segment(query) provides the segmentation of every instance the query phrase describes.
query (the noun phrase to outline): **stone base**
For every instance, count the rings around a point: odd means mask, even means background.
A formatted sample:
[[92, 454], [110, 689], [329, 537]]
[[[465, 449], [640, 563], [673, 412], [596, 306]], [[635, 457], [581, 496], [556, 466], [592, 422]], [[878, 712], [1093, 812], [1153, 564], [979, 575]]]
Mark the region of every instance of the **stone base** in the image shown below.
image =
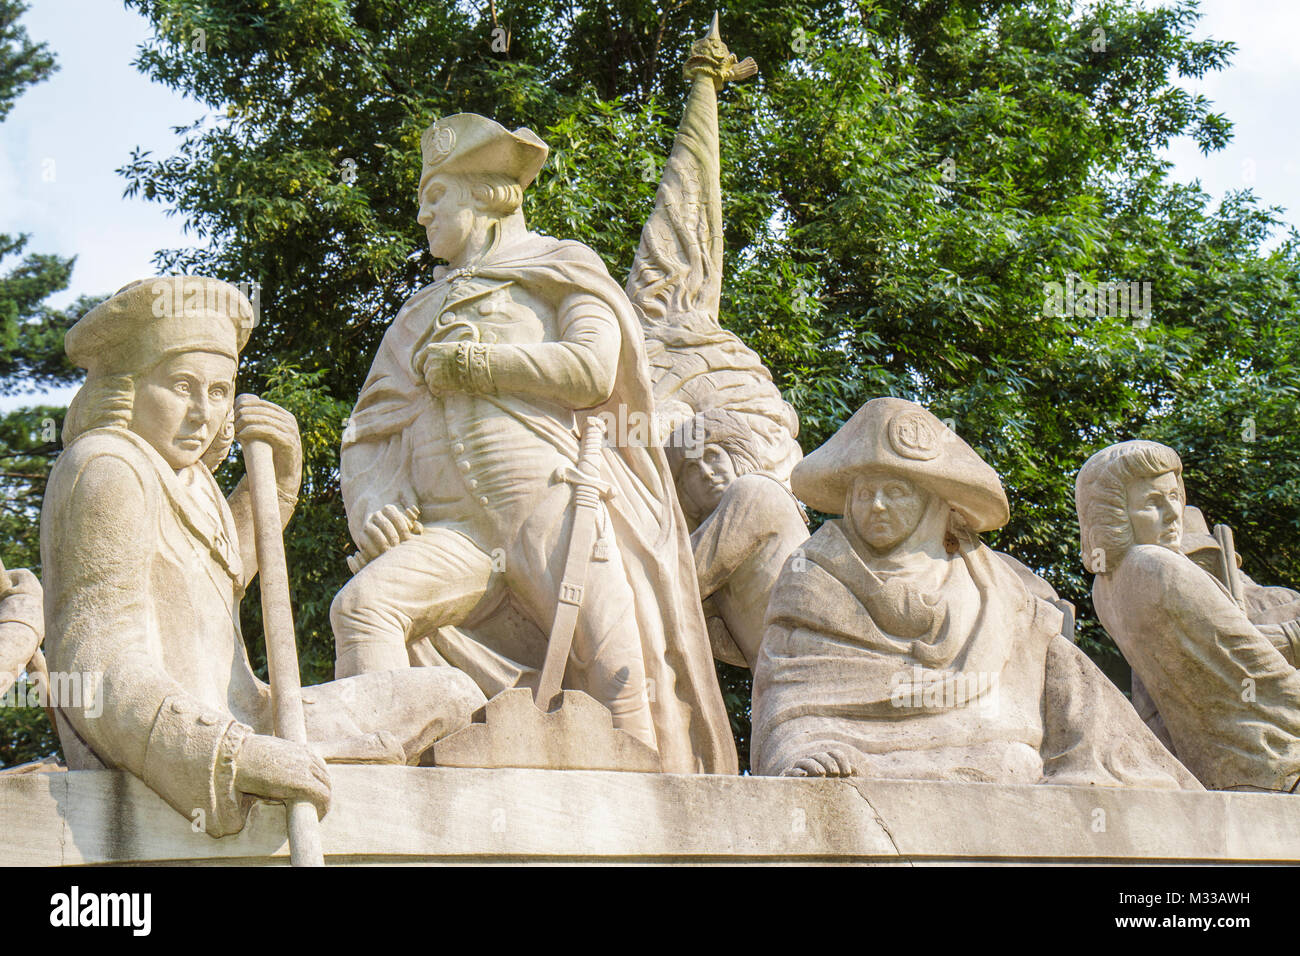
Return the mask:
[[[960, 783], [819, 780], [535, 770], [333, 766], [334, 803], [321, 828], [329, 863], [851, 863], [890, 864], [1021, 863], [1227, 863], [1300, 861], [1300, 797], [1218, 792], [1170, 792]], [[204, 835], [129, 774], [109, 770], [0, 775], [0, 866], [154, 862], [287, 864], [284, 807], [258, 803], [242, 833], [217, 840]]]
[[474, 715], [474, 723], [436, 742], [432, 750], [433, 766], [465, 768], [510, 768], [658, 772], [661, 766], [657, 753], [636, 738], [614, 727], [611, 711], [586, 693], [572, 690], [562, 692], [559, 706], [547, 713], [536, 708], [531, 689], [509, 688], [496, 695]]

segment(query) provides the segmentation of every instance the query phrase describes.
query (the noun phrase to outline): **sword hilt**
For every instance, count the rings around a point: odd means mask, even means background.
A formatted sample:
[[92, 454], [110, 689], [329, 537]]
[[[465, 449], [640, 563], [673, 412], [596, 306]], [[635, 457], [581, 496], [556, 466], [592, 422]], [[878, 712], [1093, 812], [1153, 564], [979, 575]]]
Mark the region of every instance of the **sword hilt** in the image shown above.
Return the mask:
[[596, 508], [602, 498], [612, 498], [614, 493], [613, 487], [601, 477], [601, 453], [607, 426], [604, 420], [596, 416], [591, 416], [585, 422], [576, 465], [558, 468], [553, 476], [552, 481], [564, 481], [574, 485], [574, 504], [581, 508]]
[[600, 416], [592, 415], [585, 422], [577, 465], [579, 469], [592, 475], [598, 475], [600, 455], [607, 428], [605, 421]]

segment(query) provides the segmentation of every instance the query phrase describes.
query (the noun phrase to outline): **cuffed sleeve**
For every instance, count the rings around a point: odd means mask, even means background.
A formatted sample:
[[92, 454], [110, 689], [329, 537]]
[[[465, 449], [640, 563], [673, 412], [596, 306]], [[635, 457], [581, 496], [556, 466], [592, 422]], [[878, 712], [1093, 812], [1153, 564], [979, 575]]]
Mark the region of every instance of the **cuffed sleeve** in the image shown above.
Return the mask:
[[617, 318], [609, 307], [594, 295], [574, 293], [562, 302], [556, 316], [561, 340], [528, 345], [499, 344], [483, 347], [485, 367], [480, 374], [470, 365], [470, 383], [487, 378], [495, 393], [536, 396], [575, 409], [590, 408], [608, 399], [613, 389], [621, 344], [621, 334]]
[[0, 693], [5, 692], [32, 657], [43, 641], [44, 625], [41, 585], [33, 573], [24, 569], [16, 569], [9, 572], [11, 586], [8, 591], [0, 592]]
[[245, 740], [254, 730], [220, 711], [197, 704], [181, 693], [164, 700], [150, 731], [145, 752], [142, 779], [168, 803], [192, 821], [202, 820], [203, 829], [214, 838], [242, 830], [248, 801], [235, 789], [235, 763]]

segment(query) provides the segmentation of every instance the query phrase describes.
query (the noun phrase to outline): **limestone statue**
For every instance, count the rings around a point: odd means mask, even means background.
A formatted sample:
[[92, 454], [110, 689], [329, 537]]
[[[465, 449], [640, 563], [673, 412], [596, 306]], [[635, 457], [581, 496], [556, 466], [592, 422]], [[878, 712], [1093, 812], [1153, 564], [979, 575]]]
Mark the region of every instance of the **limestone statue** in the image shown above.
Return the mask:
[[[1252, 623], [1262, 631], [1284, 639], [1273, 641], [1293, 664], [1297, 659], [1297, 640], [1300, 636], [1300, 592], [1284, 587], [1259, 585], [1241, 568], [1242, 557], [1230, 543], [1232, 558], [1224, 553], [1225, 538], [1211, 533], [1201, 509], [1186, 504], [1181, 551], [1232, 593], [1235, 585], [1241, 592], [1234, 598]], [[1162, 743], [1176, 755], [1177, 751], [1155, 704], [1137, 672], [1133, 670], [1130, 695], [1133, 705]], [[1229, 562], [1236, 567], [1235, 573], [1229, 572]]]
[[[528, 231], [522, 211], [523, 194], [544, 163], [549, 148], [529, 129], [509, 130], [479, 115], [445, 116], [424, 133], [419, 217], [433, 255], [448, 262], [434, 271], [434, 282], [407, 300], [382, 342], [343, 436], [342, 490], [357, 554], [353, 576], [331, 606], [339, 677], [422, 664], [449, 663], [471, 675], [489, 698], [515, 687], [535, 687], [561, 597], [561, 574], [573, 519], [571, 485], [586, 424], [595, 415], [618, 422], [649, 420], [654, 410], [642, 333], [631, 305], [592, 249]], [[564, 687], [586, 692], [610, 710], [615, 726], [654, 750], [666, 771], [735, 773], [737, 760], [696, 592], [690, 545], [661, 446], [612, 434], [598, 455], [600, 480], [608, 487], [599, 505], [598, 538], [587, 565], [585, 593], [600, 597], [582, 602]]]
[[1076, 499], [1085, 567], [1094, 573], [1093, 598], [1098, 618], [1121, 650], [1159, 714], [1179, 759], [1209, 788], [1295, 792], [1300, 778], [1300, 673], [1296, 668], [1297, 627], [1285, 595], [1257, 596], [1258, 607], [1240, 605], [1227, 585], [1184, 551], [1188, 547], [1200, 557], [1204, 542], [1185, 541], [1186, 496], [1180, 459], [1174, 448], [1148, 441], [1129, 441], [1104, 448], [1087, 461], [1076, 480]]
[[65, 447], [51, 472], [41, 518], [47, 645], [51, 672], [79, 685], [80, 699], [57, 700], [56, 725], [69, 769], [115, 768], [132, 772], [193, 823], [215, 837], [239, 831], [253, 798], [311, 802], [324, 813], [331, 790], [325, 760], [416, 763], [437, 738], [466, 724], [484, 699], [470, 679], [450, 668], [372, 675], [303, 689], [310, 747], [273, 737], [270, 691], [250, 667], [239, 625], [240, 597], [258, 570], [246, 480], [226, 499], [212, 476], [234, 441], [264, 440], [272, 447], [282, 523], [293, 514], [301, 473], [301, 452], [296, 422], [287, 411], [251, 395], [234, 395], [238, 357], [251, 332], [252, 307], [236, 288], [214, 279], [171, 277], [132, 283], [82, 318], [66, 335], [67, 355], [88, 374], [69, 409], [63, 432]]
[[787, 557], [808, 539], [806, 512], [787, 486], [762, 469], [755, 455], [754, 435], [746, 418], [727, 409], [717, 408], [700, 413], [682, 425], [665, 446], [683, 510], [694, 529], [691, 536], [700, 594], [704, 600], [715, 658], [752, 669], [763, 637], [764, 618], [771, 592]]
[[1046, 598], [1051, 588], [1026, 583], [1027, 570], [982, 544], [978, 534], [999, 528], [1010, 516], [998, 475], [959, 437], [923, 407], [894, 397], [869, 401], [833, 437], [794, 468], [794, 491], [813, 508], [845, 517], [825, 523], [786, 565], [773, 593], [754, 681], [754, 764], [761, 775], [811, 776], [860, 774], [869, 777], [1199, 790], [1198, 784], [1156, 740], [1117, 688], [1061, 632], [1062, 612]]
[[35, 575], [27, 569], [14, 569], [7, 571], [0, 563], [0, 699], [8, 692], [20, 675], [40, 652], [44, 634], [41, 585]]
[[806, 515], [788, 487], [790, 471], [803, 454], [797, 442], [799, 419], [756, 354], [720, 323], [723, 247], [717, 95], [726, 83], [752, 76], [757, 68], [751, 59], [739, 62], [721, 40], [716, 13], [708, 36], [693, 44], [684, 70], [691, 92], [657, 193], [654, 211], [645, 225], [626, 287], [643, 327], [653, 380], [658, 438], [665, 442], [679, 495], [692, 535], [695, 562], [715, 657], [733, 664], [752, 667], [762, 635], [762, 618], [772, 586], [786, 557], [807, 538]]

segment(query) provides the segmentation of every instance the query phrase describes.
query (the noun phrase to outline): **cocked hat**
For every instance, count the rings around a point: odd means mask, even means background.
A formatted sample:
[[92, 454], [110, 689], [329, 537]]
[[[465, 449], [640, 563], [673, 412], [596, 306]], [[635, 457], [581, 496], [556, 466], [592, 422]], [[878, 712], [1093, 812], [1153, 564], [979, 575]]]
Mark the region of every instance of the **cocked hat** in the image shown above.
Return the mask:
[[856, 475], [875, 468], [904, 477], [941, 498], [962, 516], [974, 531], [983, 532], [999, 528], [1009, 520], [1009, 506], [998, 475], [951, 429], [921, 405], [901, 399], [888, 397], [870, 400], [826, 442], [796, 465], [790, 478], [795, 495], [813, 508], [831, 514], [843, 514], [846, 496]]
[[65, 335], [65, 349], [72, 362], [92, 374], [121, 374], [145, 370], [170, 353], [182, 351], [207, 351], [227, 355], [236, 360], [247, 342], [256, 317], [249, 299], [235, 286], [217, 279], [189, 276], [168, 276], [137, 280], [88, 312]]
[[525, 188], [533, 182], [547, 157], [550, 148], [533, 131], [522, 127], [512, 132], [493, 120], [476, 114], [462, 113], [442, 118], [425, 130], [421, 137], [423, 166], [420, 187], [421, 193], [430, 177], [440, 174], [477, 174], [494, 173], [504, 175]]

